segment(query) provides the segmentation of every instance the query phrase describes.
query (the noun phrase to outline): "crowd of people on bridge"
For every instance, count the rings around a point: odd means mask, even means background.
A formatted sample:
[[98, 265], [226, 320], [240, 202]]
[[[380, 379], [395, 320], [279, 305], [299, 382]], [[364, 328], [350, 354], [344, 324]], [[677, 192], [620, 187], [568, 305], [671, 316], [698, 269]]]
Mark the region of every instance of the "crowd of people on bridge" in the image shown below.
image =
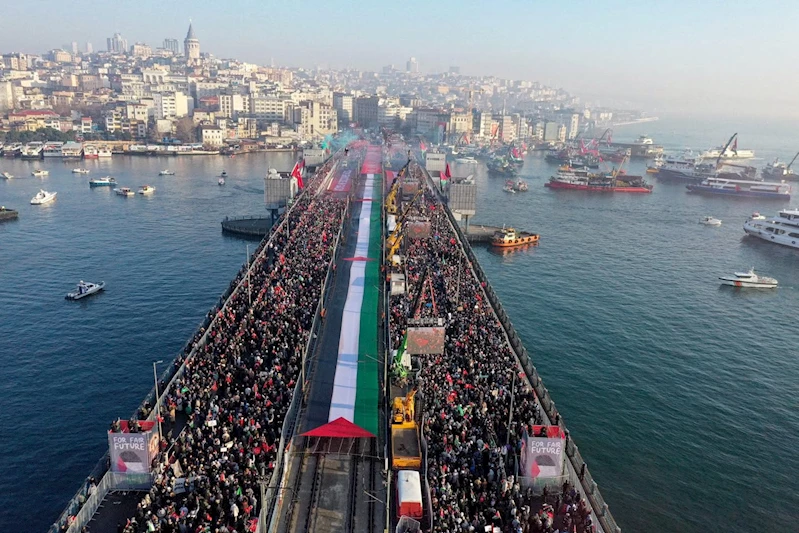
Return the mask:
[[322, 179], [330, 168], [330, 162], [320, 168], [288, 214], [286, 226], [274, 231], [259, 247], [248, 279], [244, 268], [233, 283], [242, 284], [225, 305], [216, 309], [204, 343], [200, 341], [205, 331], [198, 332], [191, 347], [196, 349], [186, 361], [186, 371], [168, 388], [163, 411], [173, 422], [176, 416], [185, 418], [185, 426], [179, 435], [165, 435], [161, 443], [161, 462], [154, 485], [138, 504], [136, 515], [118, 526], [120, 532], [192, 533], [202, 531], [229, 533], [250, 531], [261, 507], [259, 481], [269, 483], [275, 464], [283, 423], [300, 370], [303, 353], [320, 298], [321, 286], [334, 253], [332, 236], [338, 234], [347, 201], [320, 194]]
[[[446, 340], [444, 354], [422, 356], [417, 384], [423, 404], [423, 432], [428, 444], [427, 471], [435, 532], [483, 532], [488, 525], [508, 533], [536, 533], [560, 530], [580, 533], [593, 531], [589, 511], [578, 491], [564, 485], [562, 496], [543, 507], [547, 499], [523, 486], [518, 475], [518, 459], [524, 430], [543, 423], [543, 415], [533, 390], [524, 379], [501, 325], [488, 302], [482, 285], [476, 277], [448, 219], [432, 192], [427, 192], [411, 212], [413, 216], [429, 219], [431, 227], [431, 237], [405, 240], [406, 294], [392, 297], [389, 329], [395, 349], [401, 344], [409, 319], [430, 317], [433, 307], [417, 299], [423, 284], [434, 289], [437, 306], [436, 313], [446, 322]], [[411, 178], [423, 180], [418, 166], [411, 166]], [[514, 413], [510, 416], [512, 394]]]

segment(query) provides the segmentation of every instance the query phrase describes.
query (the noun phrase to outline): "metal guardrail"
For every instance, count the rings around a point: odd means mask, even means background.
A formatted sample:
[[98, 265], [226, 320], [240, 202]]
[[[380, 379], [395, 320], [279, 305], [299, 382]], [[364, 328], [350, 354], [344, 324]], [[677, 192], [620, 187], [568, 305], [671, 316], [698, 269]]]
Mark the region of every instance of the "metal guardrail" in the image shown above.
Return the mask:
[[[233, 295], [237, 294], [245, 281], [247, 271], [251, 269], [257, 259], [262, 258], [269, 244], [285, 225], [297, 202], [294, 202], [279, 218], [261, 242], [252, 259], [240, 269], [236, 277], [220, 297], [218, 302], [205, 317], [179, 354], [168, 368], [164, 370], [158, 378], [160, 392], [159, 403], [162, 403], [176, 380], [184, 375], [187, 362], [192, 359], [198, 349], [204, 346], [210, 327], [215, 321], [219, 311], [224, 310]], [[104, 498], [111, 489], [103, 493], [99, 489], [89, 496], [88, 492], [89, 480], [92, 478], [100, 480], [97, 486], [110, 487], [110, 481], [105, 481], [109, 474], [109, 453], [106, 451], [57, 519], [48, 529], [48, 533], [59, 533], [62, 526], [69, 522], [70, 517], [75, 516], [68, 531], [78, 531], [89, 522]], [[148, 412], [147, 420], [154, 420], [155, 387], [153, 387], [134, 411], [132, 417], [139, 418], [140, 414]], [[78, 517], [88, 515], [85, 523], [78, 523]], [[82, 510], [88, 506], [87, 512]], [[88, 508], [92, 508], [90, 514]]]
[[[429, 186], [436, 194], [450, 222], [478, 280], [484, 285], [484, 290], [493, 309], [504, 329], [511, 346], [535, 391], [541, 405], [550, 422], [566, 430], [566, 426], [541, 378], [532, 362], [530, 357], [494, 290], [472, 250], [463, 232], [451, 212], [441, 192], [434, 186], [428, 172], [420, 165], [424, 172]], [[566, 446], [566, 452], [574, 469], [578, 473], [584, 493], [604, 531], [608, 533], [621, 533], [621, 529], [611, 515], [608, 506], [573, 440], [569, 439]]]

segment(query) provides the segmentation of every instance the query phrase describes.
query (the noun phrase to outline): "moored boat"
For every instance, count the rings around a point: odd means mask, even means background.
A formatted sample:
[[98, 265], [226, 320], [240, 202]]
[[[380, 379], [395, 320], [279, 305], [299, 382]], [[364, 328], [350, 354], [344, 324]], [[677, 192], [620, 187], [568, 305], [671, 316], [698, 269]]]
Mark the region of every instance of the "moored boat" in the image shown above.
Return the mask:
[[799, 156], [799, 151], [787, 165], [777, 160], [771, 163], [767, 164], [765, 168], [761, 170], [761, 175], [764, 179], [773, 180], [787, 180], [794, 181], [799, 180], [799, 175], [795, 174], [792, 168], [791, 168], [793, 164]]
[[136, 195], [134, 191], [127, 187], [122, 187], [120, 188], [115, 188], [114, 191], [117, 195], [123, 196], [127, 197]]
[[97, 284], [80, 280], [75, 291], [70, 292], [65, 295], [65, 299], [72, 300], [78, 300], [96, 293], [102, 291], [105, 285], [104, 280]]
[[791, 189], [790, 185], [783, 183], [728, 179], [724, 178], [708, 178], [697, 184], [691, 184], [685, 185], [689, 192], [696, 193], [740, 197], [750, 197], [788, 201], [790, 198]]
[[741, 288], [776, 288], [778, 285], [778, 281], [774, 278], [756, 275], [753, 268], [746, 272], [735, 272], [733, 276], [729, 276], [719, 277], [721, 284]]
[[776, 217], [763, 219], [754, 217], [744, 222], [743, 228], [745, 233], [750, 236], [765, 240], [773, 243], [799, 249], [799, 209], [785, 209], [780, 211]]
[[96, 178], [89, 180], [89, 185], [92, 187], [105, 186], [109, 186], [116, 185], [116, 181], [115, 178], [108, 176], [104, 176], [106, 177]]
[[495, 232], [495, 233], [491, 241], [491, 246], [503, 248], [514, 247], [538, 243], [540, 235], [533, 233], [518, 231], [513, 228], [504, 228]]
[[598, 192], [652, 193], [653, 186], [649, 184], [640, 176], [630, 176], [622, 174], [612, 175], [607, 175], [584, 173], [568, 173], [564, 172], [550, 178], [550, 181], [544, 185], [552, 189], [575, 190]]
[[95, 159], [99, 158], [98, 146], [94, 144], [85, 144], [83, 147], [83, 155], [85, 159]]
[[57, 192], [49, 192], [42, 189], [31, 199], [30, 203], [33, 205], [42, 205], [51, 202], [56, 199]]
[[4, 206], [0, 206], [0, 221], [12, 220], [18, 218], [18, 211], [8, 208]]

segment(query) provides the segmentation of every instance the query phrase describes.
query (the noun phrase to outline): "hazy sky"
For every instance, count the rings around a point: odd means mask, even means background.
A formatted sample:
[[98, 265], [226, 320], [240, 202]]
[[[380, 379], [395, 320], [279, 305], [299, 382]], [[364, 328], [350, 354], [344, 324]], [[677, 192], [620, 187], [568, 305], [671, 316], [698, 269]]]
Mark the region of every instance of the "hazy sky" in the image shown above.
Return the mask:
[[402, 68], [410, 55], [416, 57], [423, 72], [443, 71], [450, 65], [460, 65], [462, 74], [491, 74], [507, 78], [537, 80], [610, 105], [629, 105], [656, 112], [719, 113], [799, 117], [799, 74], [791, 61], [799, 48], [799, 1], [634, 0], [548, 1], [494, 0], [486, 3], [445, 0], [364, 1], [328, 0], [323, 2], [258, 0], [135, 1], [30, 0], [3, 3], [0, 50], [40, 53], [73, 41], [92, 42], [96, 50], [105, 50], [105, 39], [118, 30], [132, 44], [137, 41], [160, 47], [165, 36], [183, 40], [191, 17], [203, 51], [267, 65], [272, 57], [277, 65], [349, 67], [375, 71], [390, 63]]

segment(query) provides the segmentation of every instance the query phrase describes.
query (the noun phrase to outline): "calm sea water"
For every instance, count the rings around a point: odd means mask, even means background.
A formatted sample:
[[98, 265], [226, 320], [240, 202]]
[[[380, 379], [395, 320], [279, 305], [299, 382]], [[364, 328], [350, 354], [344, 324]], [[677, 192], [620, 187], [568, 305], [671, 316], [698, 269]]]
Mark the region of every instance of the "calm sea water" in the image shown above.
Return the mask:
[[[548, 190], [542, 186], [554, 168], [532, 153], [522, 171], [531, 191], [511, 196], [501, 190], [504, 181], [476, 171], [479, 194], [477, 222], [535, 230], [543, 236], [539, 247], [499, 256], [482, 247], [477, 254], [526, 344], [614, 513], [624, 531], [794, 531], [799, 499], [792, 479], [799, 470], [798, 357], [799, 333], [793, 323], [799, 309], [799, 252], [744, 238], [741, 223], [754, 210], [773, 214], [781, 204], [688, 196], [680, 185], [656, 183], [653, 195], [596, 195]], [[93, 176], [113, 174], [122, 185], [158, 187], [152, 198], [121, 198], [104, 189], [89, 190], [86, 177], [70, 175], [71, 163], [0, 161], [0, 169], [26, 177], [36, 165], [50, 169], [50, 178], [0, 181], [0, 204], [20, 208], [20, 221], [0, 224], [0, 436], [4, 452], [0, 458], [0, 531], [45, 530], [106, 448], [105, 429], [114, 416], [128, 416], [152, 385], [152, 360], [172, 359], [244, 261], [245, 242], [222, 234], [218, 223], [226, 215], [262, 213], [262, 175], [270, 165], [287, 171], [293, 158], [256, 155], [235, 158], [154, 159], [115, 157], [111, 162], [85, 162]], [[721, 144], [735, 131], [741, 131], [740, 147], [756, 149], [765, 159], [791, 157], [799, 141], [780, 125], [699, 124], [664, 120], [656, 123], [618, 128], [613, 138], [624, 141], [645, 132], [671, 149], [699, 149]], [[720, 289], [716, 277], [751, 266], [780, 280], [781, 288], [766, 293]], [[83, 302], [65, 302], [62, 295], [80, 278], [108, 282], [108, 292]], [[55, 203], [45, 208], [27, 205], [41, 183], [60, 194]], [[705, 214], [724, 220], [716, 229], [696, 223]], [[226, 188], [216, 186], [216, 177], [224, 167], [230, 175]], [[178, 172], [174, 177], [156, 177], [167, 164]]]

